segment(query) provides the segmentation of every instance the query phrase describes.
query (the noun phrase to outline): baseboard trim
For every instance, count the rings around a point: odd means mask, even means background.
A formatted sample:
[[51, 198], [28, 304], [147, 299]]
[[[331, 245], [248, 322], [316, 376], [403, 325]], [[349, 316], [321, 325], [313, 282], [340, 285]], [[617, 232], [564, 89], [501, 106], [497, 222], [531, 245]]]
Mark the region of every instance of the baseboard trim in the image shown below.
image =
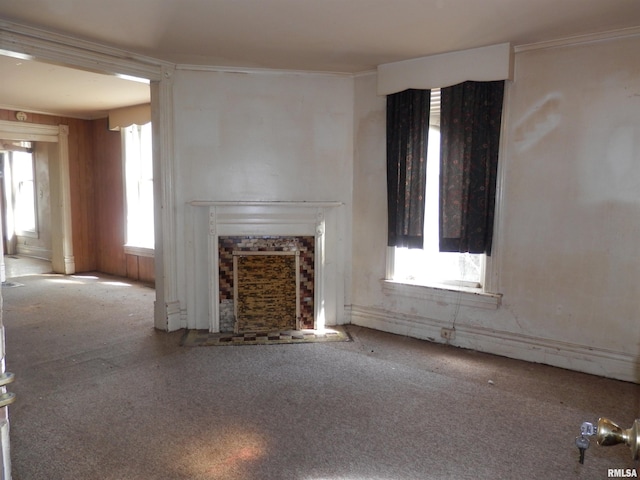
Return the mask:
[[16, 246], [16, 250], [17, 254], [32, 257], [50, 261], [52, 260], [52, 250], [41, 247], [29, 245], [20, 244]]
[[[455, 325], [455, 339], [449, 342], [450, 345], [498, 355], [567, 369], [640, 384], [640, 359], [636, 356], [621, 352], [544, 338], [474, 326]], [[348, 309], [352, 324], [392, 333], [439, 343], [448, 343], [439, 336], [442, 327], [451, 327], [450, 324], [418, 315], [401, 314], [377, 308], [357, 306], [353, 305]]]

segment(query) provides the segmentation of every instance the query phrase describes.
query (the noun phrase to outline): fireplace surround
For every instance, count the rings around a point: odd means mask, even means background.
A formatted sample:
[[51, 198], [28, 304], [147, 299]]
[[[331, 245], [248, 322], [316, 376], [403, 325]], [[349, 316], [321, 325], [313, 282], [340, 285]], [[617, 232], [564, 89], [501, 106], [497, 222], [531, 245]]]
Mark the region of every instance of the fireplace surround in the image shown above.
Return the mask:
[[[202, 268], [198, 259], [204, 253], [207, 259], [206, 266], [208, 278], [208, 330], [215, 333], [226, 327], [224, 316], [230, 309], [229, 301], [222, 296], [220, 248], [221, 241], [232, 237], [262, 239], [275, 245], [282, 239], [298, 238], [313, 243], [313, 285], [311, 289], [313, 297], [308, 308], [312, 308], [311, 323], [302, 324], [303, 328], [312, 327], [321, 330], [326, 326], [344, 324], [344, 247], [338, 226], [343, 224], [341, 202], [327, 201], [320, 202], [204, 201], [193, 201], [189, 203], [198, 212], [208, 209], [208, 239], [206, 252], [197, 251], [199, 242], [195, 242], [194, 269]], [[193, 218], [203, 218], [196, 213]], [[301, 305], [303, 316], [305, 307]], [[201, 324], [195, 328], [202, 328]]]

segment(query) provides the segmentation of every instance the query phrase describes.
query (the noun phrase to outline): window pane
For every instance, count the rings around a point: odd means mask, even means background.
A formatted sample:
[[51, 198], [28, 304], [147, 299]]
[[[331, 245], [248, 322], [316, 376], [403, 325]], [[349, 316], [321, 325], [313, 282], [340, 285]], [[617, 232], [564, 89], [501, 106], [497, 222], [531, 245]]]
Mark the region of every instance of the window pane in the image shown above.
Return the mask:
[[33, 154], [24, 152], [12, 152], [12, 164], [15, 193], [15, 227], [18, 232], [35, 232], [36, 228], [36, 215], [35, 190], [33, 164]]
[[151, 123], [142, 126], [134, 125], [123, 130], [123, 140], [125, 144], [125, 170], [127, 221], [126, 229], [127, 235], [126, 242], [128, 246], [147, 248], [154, 248], [153, 170], [152, 157]]
[[393, 280], [422, 284], [454, 284], [478, 287], [482, 282], [483, 260], [484, 255], [439, 251], [439, 206], [440, 134], [436, 118], [429, 129], [429, 135], [427, 165], [427, 176], [425, 198], [425, 218], [424, 249], [395, 248], [394, 269]]

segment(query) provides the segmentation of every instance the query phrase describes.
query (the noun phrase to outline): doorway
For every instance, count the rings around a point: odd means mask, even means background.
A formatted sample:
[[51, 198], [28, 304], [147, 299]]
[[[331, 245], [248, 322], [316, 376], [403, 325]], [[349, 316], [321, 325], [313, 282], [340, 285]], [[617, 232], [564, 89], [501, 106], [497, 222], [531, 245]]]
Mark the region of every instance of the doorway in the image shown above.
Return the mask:
[[[30, 232], [7, 232], [7, 252], [14, 254], [12, 242], [18, 237], [15, 233], [30, 233], [32, 237], [23, 237], [32, 239], [31, 253], [51, 261], [53, 272], [68, 274], [76, 273], [73, 252], [70, 196], [68, 145], [68, 127], [64, 125], [46, 125], [5, 121], [0, 121], [0, 138], [5, 145], [14, 145], [14, 150], [5, 149], [5, 156], [13, 157], [13, 153], [21, 145], [31, 145], [25, 151], [32, 150], [36, 153], [34, 165], [34, 180], [37, 180], [38, 166], [40, 166], [41, 185], [33, 187], [34, 206], [42, 193], [42, 210], [36, 213], [36, 223], [39, 219], [48, 227], [46, 234], [39, 237], [38, 228]], [[5, 201], [2, 210], [4, 227], [15, 206]], [[4, 257], [0, 269], [4, 282]], [[29, 254], [29, 248], [25, 248], [22, 253]]]
[[38, 153], [34, 142], [11, 142], [3, 141], [0, 153], [0, 170], [2, 181], [0, 181], [1, 208], [3, 232], [3, 245], [5, 253], [10, 255], [21, 254], [51, 261], [51, 202], [47, 148], [47, 144], [38, 144]]

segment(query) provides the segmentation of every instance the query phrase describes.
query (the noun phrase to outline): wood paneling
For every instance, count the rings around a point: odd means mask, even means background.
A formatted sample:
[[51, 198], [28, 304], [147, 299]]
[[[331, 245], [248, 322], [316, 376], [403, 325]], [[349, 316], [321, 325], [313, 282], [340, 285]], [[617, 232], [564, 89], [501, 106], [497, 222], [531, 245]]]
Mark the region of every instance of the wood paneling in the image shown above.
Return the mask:
[[155, 279], [154, 268], [154, 258], [138, 256], [129, 254], [126, 254], [126, 277], [146, 283], [154, 283]]
[[97, 270], [97, 261], [95, 245], [95, 230], [94, 173], [93, 149], [91, 133], [92, 129], [90, 121], [74, 119], [65, 119], [64, 123], [69, 126], [69, 163], [71, 210], [73, 234], [73, 248], [77, 273]]
[[108, 119], [93, 120], [93, 138], [95, 150], [94, 160], [95, 177], [96, 227], [97, 267], [99, 271], [125, 277], [129, 270], [123, 246], [125, 241], [124, 196], [123, 165], [120, 133], [108, 130]]
[[139, 280], [143, 282], [151, 283], [155, 283], [155, 259], [148, 257], [138, 257], [139, 261]]

